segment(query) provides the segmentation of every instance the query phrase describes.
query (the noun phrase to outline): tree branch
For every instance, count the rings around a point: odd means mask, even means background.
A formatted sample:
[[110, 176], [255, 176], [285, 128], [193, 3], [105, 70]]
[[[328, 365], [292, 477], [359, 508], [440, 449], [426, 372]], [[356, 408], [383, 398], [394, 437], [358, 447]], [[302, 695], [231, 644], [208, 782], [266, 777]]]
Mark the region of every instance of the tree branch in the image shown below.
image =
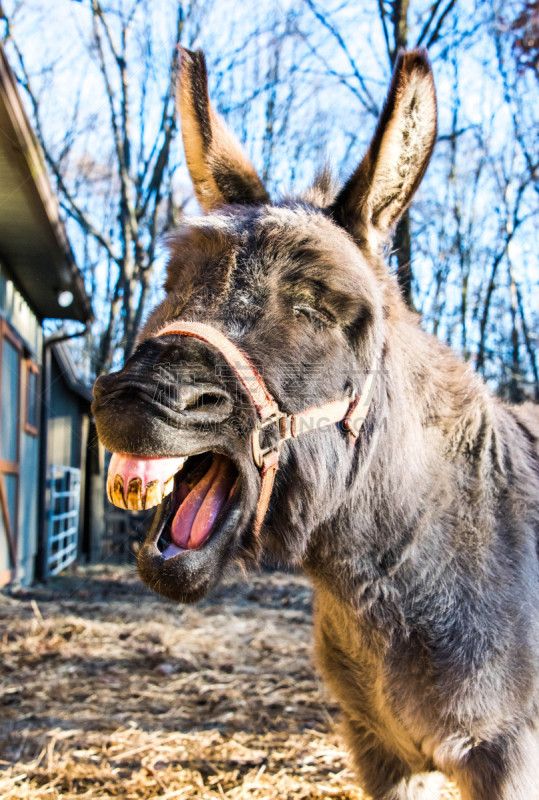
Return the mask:
[[483, 369], [485, 360], [485, 346], [487, 325], [491, 302], [496, 283], [496, 276], [498, 268], [503, 259], [516, 232], [524, 220], [519, 217], [519, 206], [525, 189], [527, 185], [527, 181], [521, 183], [518, 189], [516, 197], [511, 221], [506, 224], [506, 234], [503, 245], [496, 255], [493, 262], [484, 303], [482, 316], [480, 322], [480, 336], [477, 354], [476, 365], [477, 370]]
[[[156, 145], [160, 135], [164, 136], [162, 145], [156, 159], [151, 178], [142, 205], [136, 210], [139, 218], [146, 213], [152, 194], [160, 189], [165, 169], [169, 159], [170, 148], [176, 129], [176, 114], [175, 91], [179, 61], [179, 47], [184, 26], [184, 18], [183, 7], [179, 3], [176, 27], [176, 34], [172, 48], [169, 71], [169, 80], [163, 106], [160, 128], [150, 155], [150, 159], [146, 163], [141, 183], [143, 182], [149, 168], [150, 160], [156, 152]], [[168, 110], [172, 101], [172, 111]], [[158, 211], [154, 209], [154, 215]]]
[[373, 115], [378, 116], [379, 110], [366, 85], [365, 81], [349, 51], [347, 46], [341, 34], [317, 8], [312, 0], [303, 0], [318, 20], [331, 34], [336, 41], [346, 57], [351, 67], [354, 76], [360, 85], [364, 93], [365, 97], [362, 101], [365, 106]]
[[456, 0], [449, 0], [449, 1], [446, 7], [442, 12], [439, 18], [435, 28], [428, 40], [426, 45], [427, 49], [431, 47], [439, 38], [441, 29], [445, 18], [452, 8], [454, 7]]
[[54, 157], [47, 146], [43, 132], [39, 110], [39, 103], [33, 90], [23, 55], [14, 39], [10, 35], [10, 42], [16, 54], [23, 79], [21, 83], [27, 94], [31, 103], [34, 122], [34, 130], [46, 162], [56, 181], [58, 188], [63, 195], [64, 201], [60, 198], [60, 206], [71, 217], [104, 248], [111, 259], [118, 263], [119, 259], [110, 240], [102, 234], [78, 204], [67, 186], [59, 166], [58, 160]]
[[324, 74], [334, 77], [354, 95], [365, 109], [377, 116], [377, 112], [372, 111], [367, 102], [357, 87], [348, 82], [346, 78], [343, 74], [338, 72], [333, 68], [329, 64], [319, 52], [314, 47], [308, 39], [306, 34], [298, 28], [296, 28], [297, 35], [301, 37], [309, 51], [316, 59], [320, 61], [325, 70]]
[[111, 122], [118, 162], [123, 163], [122, 143], [117, 120], [117, 113], [114, 104], [114, 92], [108, 74], [101, 36], [98, 29], [97, 20], [102, 17], [102, 11], [100, 16], [100, 7], [97, 0], [92, 0], [93, 24], [94, 38], [99, 58], [99, 68], [102, 75], [110, 111]]
[[392, 54], [392, 50], [389, 39], [389, 35], [386, 18], [386, 12], [384, 6], [383, 0], [378, 0], [378, 3], [380, 18], [382, 25], [388, 58], [391, 65], [393, 59]]
[[436, 0], [432, 5], [430, 11], [431, 12], [428, 19], [423, 28], [416, 42], [416, 46], [420, 47], [425, 39], [441, 4], [442, 4], [443, 0]]

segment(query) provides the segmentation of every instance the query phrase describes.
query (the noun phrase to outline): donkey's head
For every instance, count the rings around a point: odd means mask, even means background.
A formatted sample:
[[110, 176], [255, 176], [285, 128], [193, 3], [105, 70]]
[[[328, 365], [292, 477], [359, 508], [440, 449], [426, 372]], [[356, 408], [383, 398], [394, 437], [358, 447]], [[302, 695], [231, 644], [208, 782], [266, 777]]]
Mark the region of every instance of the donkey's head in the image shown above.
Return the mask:
[[[109, 498], [118, 506], [130, 508], [158, 507], [139, 560], [140, 574], [153, 588], [176, 600], [196, 601], [218, 581], [229, 560], [257, 556], [262, 548], [288, 563], [299, 563], [308, 556], [314, 532], [345, 509], [347, 488], [380, 417], [380, 401], [364, 398], [365, 378], [383, 355], [388, 320], [400, 302], [395, 284], [381, 257], [393, 226], [405, 210], [427, 166], [436, 135], [436, 100], [429, 62], [421, 51], [400, 54], [383, 112], [367, 154], [341, 191], [336, 196], [326, 175], [301, 199], [272, 204], [254, 169], [209, 102], [203, 54], [183, 52], [179, 98], [186, 161], [205, 217], [189, 219], [168, 239], [170, 254], [164, 300], [152, 313], [140, 335], [137, 349], [121, 371], [96, 381], [94, 410], [101, 442], [114, 453], [109, 472]], [[271, 490], [279, 450], [279, 469]]]

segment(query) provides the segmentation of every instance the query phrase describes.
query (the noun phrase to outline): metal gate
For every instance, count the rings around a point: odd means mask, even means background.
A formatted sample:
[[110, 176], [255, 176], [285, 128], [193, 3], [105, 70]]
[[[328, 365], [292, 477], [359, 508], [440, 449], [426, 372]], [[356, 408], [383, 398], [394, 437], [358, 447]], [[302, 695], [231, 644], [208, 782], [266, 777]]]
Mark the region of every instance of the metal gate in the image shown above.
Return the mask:
[[59, 573], [76, 560], [78, 548], [79, 513], [80, 505], [81, 470], [76, 468], [53, 465], [49, 469], [49, 502], [47, 548], [46, 561], [47, 575], [55, 575]]

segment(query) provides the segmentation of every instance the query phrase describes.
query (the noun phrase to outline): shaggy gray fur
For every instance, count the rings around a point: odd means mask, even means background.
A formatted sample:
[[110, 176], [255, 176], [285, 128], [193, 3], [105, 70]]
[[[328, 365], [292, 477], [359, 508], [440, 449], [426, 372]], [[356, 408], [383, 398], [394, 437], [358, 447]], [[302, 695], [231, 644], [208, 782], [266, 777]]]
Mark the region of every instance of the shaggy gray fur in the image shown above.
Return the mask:
[[[228, 562], [259, 557], [261, 550], [284, 563], [304, 567], [315, 586], [315, 630], [318, 664], [342, 709], [360, 784], [376, 800], [433, 800], [440, 798], [441, 772], [457, 781], [463, 800], [537, 800], [539, 796], [539, 567], [539, 412], [534, 406], [508, 407], [493, 397], [479, 378], [454, 353], [421, 330], [417, 317], [407, 310], [382, 257], [390, 231], [407, 206], [427, 166], [436, 135], [436, 104], [430, 67], [423, 52], [401, 54], [376, 133], [364, 159], [336, 198], [326, 173], [302, 200], [269, 205], [253, 170], [228, 135], [223, 144], [208, 101], [203, 57], [187, 57], [183, 68], [182, 123], [197, 193], [212, 213], [185, 226], [172, 237], [165, 299], [148, 320], [135, 355], [121, 372], [97, 381], [95, 411], [100, 438], [110, 450], [160, 456], [217, 451], [232, 458], [242, 479], [232, 511], [203, 547], [164, 560], [152, 540], [140, 551], [140, 574], [157, 590], [182, 601], [195, 601], [216, 584]], [[260, 540], [252, 532], [260, 479], [251, 455], [249, 437], [255, 414], [212, 347], [180, 337], [155, 337], [163, 326], [178, 318], [208, 322], [226, 333], [246, 352], [282, 408], [290, 414], [359, 391], [373, 359], [379, 365], [375, 396], [357, 442], [335, 425], [286, 443]], [[179, 403], [184, 386], [207, 397], [199, 407]]]

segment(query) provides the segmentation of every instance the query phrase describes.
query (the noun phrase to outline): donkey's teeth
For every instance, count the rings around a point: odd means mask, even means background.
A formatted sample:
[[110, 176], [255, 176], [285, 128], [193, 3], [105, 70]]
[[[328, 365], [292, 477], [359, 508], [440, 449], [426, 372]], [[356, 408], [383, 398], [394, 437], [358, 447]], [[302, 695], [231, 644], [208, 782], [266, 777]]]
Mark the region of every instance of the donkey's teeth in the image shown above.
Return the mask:
[[148, 509], [160, 504], [162, 500], [162, 494], [159, 480], [154, 480], [149, 482], [146, 487], [146, 492], [145, 499], [143, 503], [144, 508]]
[[107, 493], [110, 501], [121, 509], [141, 510], [159, 505], [164, 497], [170, 493], [174, 486], [174, 475], [183, 467], [186, 457], [160, 458], [152, 458], [133, 456], [115, 453], [111, 458], [109, 469], [107, 485]]
[[143, 510], [142, 493], [142, 482], [141, 478], [134, 478], [129, 481], [127, 492], [127, 508], [130, 510]]
[[124, 491], [124, 485], [122, 477], [116, 474], [113, 479], [113, 485], [111, 495], [113, 504], [120, 508], [126, 509], [127, 507], [125, 500]]

